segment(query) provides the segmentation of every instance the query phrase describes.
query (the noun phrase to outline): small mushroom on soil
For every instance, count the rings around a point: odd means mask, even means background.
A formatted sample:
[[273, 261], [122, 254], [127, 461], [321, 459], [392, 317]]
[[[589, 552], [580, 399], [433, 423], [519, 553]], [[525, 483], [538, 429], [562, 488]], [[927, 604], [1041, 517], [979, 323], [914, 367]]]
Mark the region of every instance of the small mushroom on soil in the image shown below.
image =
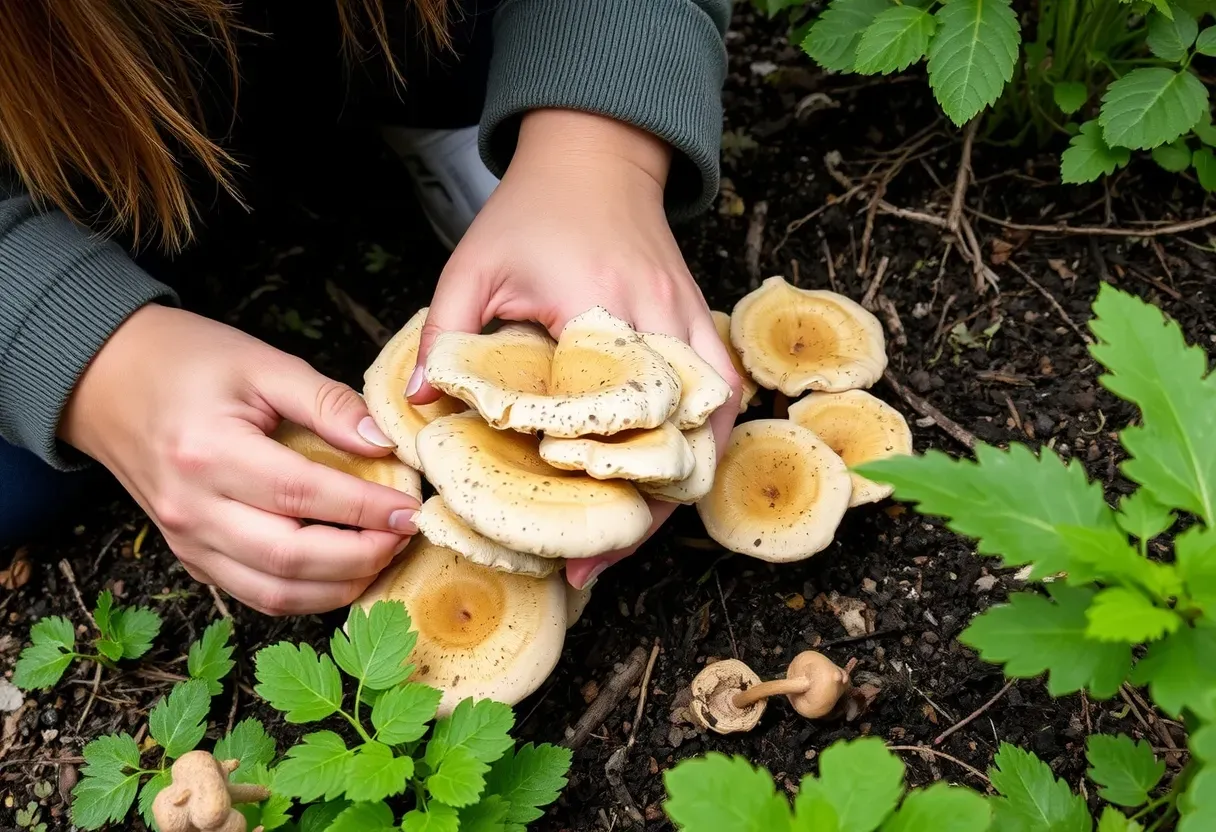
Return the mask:
[[689, 713], [695, 723], [706, 729], [722, 734], [750, 731], [758, 723], [766, 707], [766, 699], [762, 698], [744, 707], [735, 704], [735, 697], [752, 687], [761, 684], [759, 676], [744, 663], [735, 659], [725, 659], [708, 665], [694, 678], [691, 688], [692, 696], [689, 706]]
[[881, 376], [887, 364], [883, 329], [877, 318], [859, 304], [844, 296], [830, 291], [798, 289], [777, 275], [764, 281], [760, 288], [748, 294], [736, 305], [731, 316], [731, 340], [751, 377], [760, 385], [792, 397], [810, 390], [835, 392], [872, 386]]
[[162, 832], [246, 832], [246, 819], [232, 804], [261, 802], [269, 797], [270, 791], [264, 786], [249, 784], [233, 784], [227, 779], [240, 763], [236, 760], [220, 761], [206, 751], [190, 751], [178, 758], [171, 767], [172, 783], [161, 791], [153, 801], [153, 816]]
[[683, 479], [668, 483], [653, 483], [639, 482], [638, 489], [644, 494], [653, 499], [664, 502], [673, 502], [688, 505], [694, 504], [708, 494], [713, 485], [717, 462], [716, 440], [709, 422], [682, 434], [691, 449], [694, 464], [690, 473]]
[[739, 406], [739, 412], [743, 412], [756, 400], [759, 389], [759, 385], [753, 380], [744, 366], [738, 352], [730, 341], [731, 316], [725, 312], [714, 310], [712, 316], [720, 339], [726, 348], [733, 365], [741, 380], [742, 384]]
[[625, 431], [609, 436], [586, 436], [575, 438], [544, 437], [539, 444], [539, 455], [553, 467], [569, 471], [584, 471], [595, 479], [622, 479], [638, 482], [668, 483], [682, 480], [691, 474], [695, 465], [693, 451], [685, 436], [669, 421], [656, 428], [648, 430]]
[[479, 565], [489, 568], [541, 578], [547, 577], [562, 567], [563, 561], [515, 551], [480, 534], [470, 527], [444, 504], [442, 497], [435, 495], [424, 502], [415, 520], [418, 529], [429, 540], [438, 546], [453, 550]]
[[[789, 420], [811, 430], [835, 451], [850, 468], [871, 461], [897, 455], [911, 455], [913, 448], [911, 431], [903, 415], [885, 402], [862, 390], [852, 390], [839, 393], [812, 393], [789, 407]], [[890, 496], [893, 486], [875, 483], [855, 473], [851, 473], [852, 491], [850, 506], [876, 502]]]
[[421, 477], [419, 471], [393, 456], [370, 458], [336, 448], [315, 433], [297, 424], [285, 421], [272, 433], [272, 438], [308, 459], [321, 465], [350, 474], [365, 480], [390, 487], [421, 500]]

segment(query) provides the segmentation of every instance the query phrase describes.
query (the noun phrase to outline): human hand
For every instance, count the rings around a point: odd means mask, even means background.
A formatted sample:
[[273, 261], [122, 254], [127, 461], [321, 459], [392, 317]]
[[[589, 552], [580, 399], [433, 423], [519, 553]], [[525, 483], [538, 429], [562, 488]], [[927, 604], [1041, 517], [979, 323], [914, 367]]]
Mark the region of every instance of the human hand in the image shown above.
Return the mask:
[[[350, 388], [324, 377], [304, 362], [225, 325], [176, 309], [151, 304], [135, 313], [113, 335], [88, 368], [69, 399], [59, 437], [106, 466], [149, 514], [189, 573], [198, 581], [217, 585], [248, 606], [272, 615], [302, 614], [335, 609], [354, 600], [408, 541], [418, 501], [396, 490], [311, 462], [268, 437], [283, 418], [301, 424], [338, 448], [369, 457], [387, 456], [391, 444], [373, 424], [360, 397]], [[358, 528], [301, 523], [302, 518]]]
[[[492, 319], [540, 322], [556, 339], [571, 318], [598, 304], [643, 332], [662, 332], [684, 340], [732, 386], [732, 397], [710, 417], [721, 455], [739, 410], [740, 380], [719, 337], [706, 302], [684, 262], [668, 224], [662, 200], [671, 153], [666, 143], [637, 128], [599, 116], [571, 111], [545, 110], [528, 113], [522, 121], [517, 149], [507, 173], [450, 258], [440, 278], [421, 337], [418, 364], [406, 392], [415, 405], [434, 401], [440, 394], [426, 383], [421, 371], [434, 338], [443, 331], [478, 332]], [[594, 558], [567, 562], [567, 581], [581, 588], [609, 566], [637, 550], [633, 547]], [[651, 536], [674, 511], [675, 503], [652, 502]]]

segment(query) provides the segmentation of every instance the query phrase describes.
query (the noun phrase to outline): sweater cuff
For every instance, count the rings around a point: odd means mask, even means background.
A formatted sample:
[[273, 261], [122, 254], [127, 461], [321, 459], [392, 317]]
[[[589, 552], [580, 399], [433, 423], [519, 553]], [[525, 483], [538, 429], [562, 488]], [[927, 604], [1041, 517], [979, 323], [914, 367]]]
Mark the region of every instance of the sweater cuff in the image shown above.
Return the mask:
[[529, 110], [544, 108], [574, 109], [611, 117], [648, 131], [669, 143], [675, 150], [665, 198], [671, 220], [688, 219], [711, 206], [719, 185], [719, 157], [722, 123], [721, 91], [726, 71], [726, 54], [721, 30], [707, 12], [690, 0], [510, 0], [495, 14], [494, 45], [480, 135], [481, 154], [488, 167], [501, 178], [514, 153], [521, 116]]

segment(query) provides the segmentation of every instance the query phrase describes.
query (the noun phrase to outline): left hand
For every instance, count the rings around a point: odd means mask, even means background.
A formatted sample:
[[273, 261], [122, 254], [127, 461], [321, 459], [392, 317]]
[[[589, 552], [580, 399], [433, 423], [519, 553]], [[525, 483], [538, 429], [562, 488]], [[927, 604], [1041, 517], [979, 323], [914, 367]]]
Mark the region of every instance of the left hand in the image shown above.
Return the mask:
[[[418, 366], [407, 390], [412, 404], [432, 402], [440, 395], [420, 375], [434, 337], [445, 331], [479, 332], [491, 319], [540, 322], [556, 339], [570, 319], [599, 304], [640, 331], [665, 333], [686, 341], [732, 386], [732, 397], [710, 417], [721, 456], [738, 412], [740, 380], [719, 337], [704, 298], [686, 266], [668, 224], [663, 201], [671, 154], [670, 146], [647, 132], [605, 117], [567, 110], [538, 110], [523, 117], [516, 153], [502, 180], [457, 247], [441, 275], [421, 338]], [[637, 547], [567, 563], [566, 577], [573, 587], [583, 587], [612, 564], [633, 553]], [[676, 504], [652, 502], [651, 536], [674, 511]]]

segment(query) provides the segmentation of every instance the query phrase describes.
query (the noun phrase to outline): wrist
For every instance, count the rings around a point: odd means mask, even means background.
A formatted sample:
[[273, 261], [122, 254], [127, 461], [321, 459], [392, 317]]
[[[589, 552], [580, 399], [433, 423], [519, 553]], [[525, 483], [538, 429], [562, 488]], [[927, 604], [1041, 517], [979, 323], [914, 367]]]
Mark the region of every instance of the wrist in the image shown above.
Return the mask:
[[652, 181], [661, 193], [666, 184], [672, 156], [671, 146], [653, 134], [632, 125], [598, 114], [566, 109], [540, 109], [527, 112], [521, 120], [517, 148], [511, 164], [529, 167], [577, 167], [584, 171], [604, 169], [614, 171], [627, 170], [636, 171]]

